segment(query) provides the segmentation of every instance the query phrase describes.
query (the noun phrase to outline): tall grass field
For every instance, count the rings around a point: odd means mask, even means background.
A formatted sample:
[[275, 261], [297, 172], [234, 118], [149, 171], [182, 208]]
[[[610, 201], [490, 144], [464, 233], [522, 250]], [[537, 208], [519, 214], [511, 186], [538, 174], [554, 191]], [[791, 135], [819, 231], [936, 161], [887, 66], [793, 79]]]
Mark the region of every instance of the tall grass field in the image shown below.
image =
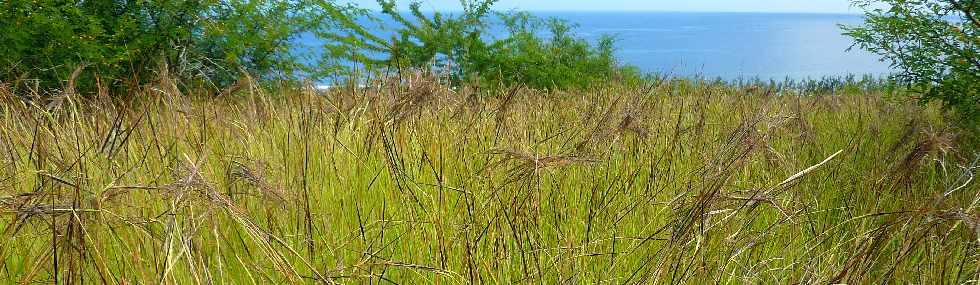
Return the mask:
[[167, 80], [135, 90], [129, 101], [103, 96], [78, 96], [69, 88], [49, 101], [25, 100], [6, 87], [0, 93], [0, 284], [821, 284], [976, 284], [980, 277], [980, 192], [974, 177], [980, 167], [973, 151], [958, 143], [960, 135], [937, 106], [917, 104], [886, 90], [854, 88], [809, 93], [685, 80], [670, 80], [644, 84], [611, 84], [573, 91], [544, 91], [518, 86], [484, 90], [447, 87], [426, 76], [409, 76], [357, 88], [277, 89], [249, 85], [218, 96], [192, 93]]

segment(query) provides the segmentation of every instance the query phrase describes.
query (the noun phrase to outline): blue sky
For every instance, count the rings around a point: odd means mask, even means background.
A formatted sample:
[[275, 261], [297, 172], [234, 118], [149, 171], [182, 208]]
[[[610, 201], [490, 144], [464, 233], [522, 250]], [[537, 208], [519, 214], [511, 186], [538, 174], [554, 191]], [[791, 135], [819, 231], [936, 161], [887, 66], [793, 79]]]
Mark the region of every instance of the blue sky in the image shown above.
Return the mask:
[[[702, 11], [725, 12], [794, 12], [817, 13], [858, 13], [857, 9], [851, 8], [848, 0], [500, 0], [495, 7], [501, 10], [514, 9], [538, 11], [549, 10], [574, 11]], [[459, 10], [459, 0], [421, 0], [427, 10]], [[377, 8], [376, 0], [345, 0], [360, 5], [364, 7]], [[396, 0], [400, 3], [409, 3], [409, 0]]]

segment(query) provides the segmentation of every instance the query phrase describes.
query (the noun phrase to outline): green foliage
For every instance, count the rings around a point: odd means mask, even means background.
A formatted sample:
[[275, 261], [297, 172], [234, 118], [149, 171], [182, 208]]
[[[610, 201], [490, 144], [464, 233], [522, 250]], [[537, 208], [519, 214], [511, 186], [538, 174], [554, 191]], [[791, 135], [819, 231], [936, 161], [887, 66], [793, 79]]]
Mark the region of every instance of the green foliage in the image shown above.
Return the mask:
[[[15, 82], [24, 78], [36, 79], [47, 87], [54, 87], [78, 66], [88, 65], [98, 77], [111, 86], [123, 86], [144, 81], [165, 62], [177, 76], [219, 86], [229, 85], [240, 78], [243, 72], [255, 77], [295, 79], [300, 76], [321, 75], [337, 65], [308, 60], [309, 53], [299, 52], [294, 40], [299, 35], [339, 29], [352, 23], [351, 18], [367, 12], [350, 6], [342, 6], [321, 0], [296, 0], [284, 1], [262, 0], [201, 1], [177, 0], [64, 1], [50, 0], [9, 0], [0, 5], [0, 54], [0, 80]], [[340, 39], [327, 39], [326, 45], [350, 45]]]
[[[594, 45], [573, 35], [573, 25], [562, 21], [536, 18], [527, 13], [496, 13], [489, 10], [496, 0], [465, 1], [462, 14], [424, 13], [417, 2], [410, 5], [405, 16], [392, 0], [380, 0], [385, 15], [394, 19], [393, 36], [390, 40], [376, 34], [357, 21], [363, 18], [371, 19], [366, 10], [325, 0], [211, 0], [199, 1], [177, 0], [103, 0], [97, 1], [11, 0], [0, 4], [0, 53], [5, 55], [0, 61], [0, 81], [20, 83], [25, 79], [35, 79], [46, 89], [59, 88], [75, 69], [85, 67], [85, 80], [80, 80], [81, 88], [94, 88], [95, 81], [124, 91], [154, 78], [162, 68], [185, 84], [204, 84], [219, 88], [232, 85], [245, 75], [260, 79], [312, 80], [344, 74], [354, 64], [361, 64], [376, 71], [388, 68], [432, 69], [446, 74], [454, 82], [480, 82], [487, 86], [523, 84], [536, 88], [584, 88], [594, 83], [622, 77], [639, 78], [635, 70], [618, 66], [613, 53], [613, 39], [606, 36]], [[300, 37], [314, 37], [319, 46], [302, 46]], [[504, 30], [503, 35], [493, 32], [495, 28]]]
[[943, 102], [946, 107], [955, 111], [973, 131], [977, 131], [980, 120], [980, 22], [978, 13], [980, 0], [859, 0], [854, 3], [866, 10], [866, 22], [864, 26], [845, 27], [846, 34], [854, 38], [858, 47], [881, 55], [900, 70], [899, 77], [901, 81], [908, 82], [924, 102], [938, 100]]
[[[469, 70], [481, 73], [488, 80], [498, 83], [522, 82], [535, 87], [568, 87], [585, 88], [597, 82], [607, 81], [617, 76], [637, 78], [639, 73], [633, 69], [618, 65], [614, 53], [614, 38], [604, 35], [594, 46], [584, 39], [576, 37], [573, 32], [574, 25], [559, 19], [538, 19], [526, 13], [499, 14], [509, 32], [509, 36], [473, 54]], [[540, 30], [547, 30], [549, 38], [539, 37]]]
[[[448, 74], [454, 82], [470, 82], [479, 81], [488, 86], [525, 84], [531, 87], [545, 89], [584, 88], [596, 82], [606, 81], [618, 77], [639, 78], [637, 70], [618, 65], [614, 55], [614, 39], [605, 36], [594, 45], [573, 35], [574, 25], [555, 19], [541, 19], [524, 12], [493, 13], [489, 9], [496, 0], [463, 1], [463, 11], [458, 15], [449, 15], [437, 12], [427, 14], [421, 10], [418, 1], [409, 5], [408, 15], [403, 15], [392, 0], [380, 0], [384, 13], [400, 25], [392, 39], [386, 40], [368, 35], [365, 37], [374, 50], [381, 51], [388, 58], [378, 59], [365, 58], [360, 61], [376, 68], [413, 68], [420, 69], [431, 68]], [[492, 29], [504, 27], [504, 35], [495, 34]]]

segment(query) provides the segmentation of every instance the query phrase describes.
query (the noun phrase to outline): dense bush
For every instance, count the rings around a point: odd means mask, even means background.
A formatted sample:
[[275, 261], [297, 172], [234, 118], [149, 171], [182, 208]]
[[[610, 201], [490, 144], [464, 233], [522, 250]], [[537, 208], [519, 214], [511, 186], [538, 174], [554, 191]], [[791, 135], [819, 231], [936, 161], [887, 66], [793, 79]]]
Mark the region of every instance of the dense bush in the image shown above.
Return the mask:
[[[617, 76], [636, 74], [617, 65], [613, 53], [613, 40], [605, 37], [595, 45], [572, 35], [572, 25], [562, 21], [537, 19], [526, 13], [493, 13], [490, 9], [494, 1], [464, 2], [465, 10], [460, 15], [428, 14], [422, 12], [418, 3], [410, 4], [409, 15], [403, 16], [392, 0], [380, 0], [384, 14], [394, 19], [398, 27], [386, 27], [397, 36], [388, 40], [363, 24], [362, 18], [372, 18], [366, 10], [322, 0], [212, 0], [200, 1], [178, 0], [60, 0], [8, 0], [0, 8], [0, 80], [26, 87], [25, 80], [34, 80], [44, 89], [60, 88], [73, 71], [84, 68], [78, 88], [91, 90], [96, 82], [123, 91], [151, 79], [164, 69], [181, 82], [203, 84], [217, 89], [232, 85], [245, 75], [260, 79], [315, 80], [344, 74], [356, 63], [377, 71], [390, 68], [431, 69], [447, 73], [453, 82], [478, 81], [489, 86], [523, 83], [538, 88], [582, 87]], [[315, 42], [317, 46], [300, 46], [304, 43]], [[495, 35], [493, 29], [505, 31]], [[313, 41], [299, 37], [316, 37]]]
[[854, 38], [858, 47], [874, 52], [889, 60], [900, 70], [899, 79], [910, 84], [923, 101], [942, 101], [947, 108], [955, 111], [968, 127], [977, 132], [980, 121], [980, 19], [980, 1], [971, 0], [860, 0], [854, 3], [866, 9], [866, 23], [862, 26], [845, 27], [846, 34]]
[[[602, 36], [594, 46], [584, 39], [575, 36], [573, 32], [574, 25], [558, 19], [542, 19], [536, 18], [527, 13], [499, 14], [508, 32], [508, 36], [492, 45], [473, 54], [474, 59], [470, 61], [469, 71], [481, 74], [485, 78], [494, 82], [506, 83], [511, 82], [521, 82], [538, 87], [574, 87], [583, 88], [598, 82], [606, 81], [619, 77], [630, 79], [638, 78], [639, 72], [629, 66], [620, 66], [614, 54], [614, 39], [609, 36]], [[548, 38], [539, 37], [541, 30], [547, 31]]]
[[[336, 5], [329, 1], [309, 0], [207, 0], [203, 1], [191, 0], [5, 0], [0, 7], [0, 81], [19, 82], [24, 79], [37, 79], [42, 86], [55, 88], [78, 66], [87, 66], [84, 76], [97, 77], [107, 86], [125, 87], [146, 80], [163, 66], [186, 82], [205, 82], [220, 87], [231, 84], [245, 73], [256, 77], [296, 79], [302, 76], [317, 76], [334, 70], [338, 62], [323, 62], [308, 58], [310, 54], [297, 47], [294, 38], [305, 33], [322, 34], [348, 26], [356, 16], [367, 12], [350, 6]], [[346, 46], [344, 39], [335, 37], [323, 41], [326, 46]], [[95, 80], [84, 80], [79, 83], [91, 83]]]
[[619, 65], [614, 55], [614, 40], [610, 37], [604, 37], [593, 45], [586, 40], [575, 36], [573, 32], [574, 25], [558, 19], [541, 19], [524, 12], [491, 12], [490, 7], [494, 1], [464, 2], [464, 10], [456, 16], [437, 12], [427, 14], [420, 10], [421, 6], [417, 1], [409, 5], [408, 14], [404, 16], [392, 0], [380, 0], [384, 15], [394, 20], [398, 27], [387, 27], [395, 32], [395, 36], [389, 40], [370, 35], [364, 35], [365, 42], [370, 49], [380, 51], [383, 57], [379, 59], [365, 58], [360, 60], [375, 69], [394, 68], [432, 68], [446, 74], [455, 82], [471, 82], [478, 81], [489, 87], [521, 83], [536, 88], [583, 88], [599, 81], [606, 81], [617, 77], [638, 78], [638, 72], [633, 69]]

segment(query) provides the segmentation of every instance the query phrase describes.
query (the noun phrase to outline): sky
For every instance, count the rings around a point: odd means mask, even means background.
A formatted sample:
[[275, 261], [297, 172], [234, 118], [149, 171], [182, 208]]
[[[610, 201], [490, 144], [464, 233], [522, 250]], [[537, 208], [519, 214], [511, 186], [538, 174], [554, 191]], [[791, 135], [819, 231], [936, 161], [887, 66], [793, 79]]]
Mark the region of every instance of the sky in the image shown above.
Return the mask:
[[[495, 5], [495, 9], [502, 10], [516, 9], [534, 11], [686, 11], [709, 12], [789, 12], [812, 13], [856, 13], [860, 11], [851, 7], [848, 0], [501, 0]], [[459, 0], [421, 0], [426, 10], [446, 11], [451, 10], [459, 10]], [[375, 0], [345, 0], [375, 10], [378, 6]], [[408, 0], [396, 0], [407, 5]]]

